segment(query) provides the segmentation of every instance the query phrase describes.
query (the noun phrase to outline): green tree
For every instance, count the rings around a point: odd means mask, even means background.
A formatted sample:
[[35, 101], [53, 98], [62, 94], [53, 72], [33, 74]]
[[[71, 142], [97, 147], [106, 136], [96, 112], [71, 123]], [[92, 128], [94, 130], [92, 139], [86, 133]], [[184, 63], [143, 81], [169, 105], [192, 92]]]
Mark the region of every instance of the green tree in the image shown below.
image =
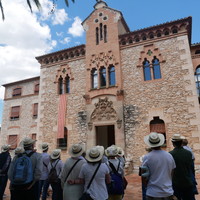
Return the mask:
[[[0, 0], [0, 7], [3, 21], [5, 18], [4, 11], [3, 7], [2, 0]], [[34, 3], [40, 11], [41, 8], [41, 5], [39, 1], [40, 0], [33, 0]], [[31, 12], [32, 12], [32, 8], [30, 0], [27, 0], [27, 3], [29, 7]], [[69, 4], [68, 0], [64, 0], [68, 8]], [[70, 0], [74, 3], [75, 0]], [[54, 4], [54, 1], [53, 2]]]

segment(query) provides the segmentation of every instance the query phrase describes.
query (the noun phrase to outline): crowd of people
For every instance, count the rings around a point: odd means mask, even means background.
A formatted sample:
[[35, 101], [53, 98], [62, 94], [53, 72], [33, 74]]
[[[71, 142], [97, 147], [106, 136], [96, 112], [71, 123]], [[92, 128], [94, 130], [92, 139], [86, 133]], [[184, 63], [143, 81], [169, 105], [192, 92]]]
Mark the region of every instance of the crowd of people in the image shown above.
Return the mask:
[[[67, 150], [70, 156], [64, 163], [61, 159], [61, 149], [54, 149], [50, 154], [48, 153], [49, 147], [48, 143], [41, 144], [42, 153], [38, 153], [35, 149], [36, 140], [26, 137], [22, 142], [22, 147], [16, 147], [13, 159], [9, 153], [10, 145], [3, 145], [1, 149], [0, 158], [0, 200], [3, 200], [4, 193], [9, 178], [10, 200], [46, 200], [49, 194], [49, 187], [52, 191], [52, 200], [122, 200], [128, 183], [124, 175], [125, 158], [123, 149], [115, 145], [112, 145], [105, 149], [103, 146], [95, 146], [87, 150], [83, 144], [74, 144]], [[187, 145], [188, 143], [187, 139], [179, 134], [174, 134], [171, 140], [174, 147], [172, 151], [168, 152], [162, 149], [165, 139], [163, 134], [153, 132], [144, 137], [144, 143], [148, 146], [146, 154], [140, 159], [142, 163], [139, 174], [142, 178], [142, 186], [143, 200], [195, 200], [195, 196], [198, 192], [196, 185], [194, 162], [195, 158], [191, 148]]]

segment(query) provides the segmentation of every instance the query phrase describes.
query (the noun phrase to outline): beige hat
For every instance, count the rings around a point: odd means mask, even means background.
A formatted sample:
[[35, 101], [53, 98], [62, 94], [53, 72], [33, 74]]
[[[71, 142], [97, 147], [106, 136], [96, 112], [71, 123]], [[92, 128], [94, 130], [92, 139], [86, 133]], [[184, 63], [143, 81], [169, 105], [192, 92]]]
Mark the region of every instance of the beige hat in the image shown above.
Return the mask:
[[144, 137], [144, 142], [150, 147], [158, 147], [163, 145], [165, 141], [164, 135], [162, 134], [157, 133], [155, 132], [151, 132], [150, 134]]
[[171, 141], [173, 142], [178, 141], [182, 141], [183, 139], [181, 135], [177, 133], [172, 136], [172, 140]]
[[124, 152], [122, 148], [121, 147], [117, 147], [118, 151], [118, 156], [122, 156], [120, 157], [124, 156]]
[[53, 159], [54, 160], [60, 157], [61, 150], [60, 149], [56, 149], [54, 150], [53, 150], [50, 156], [52, 160]]
[[103, 156], [104, 152], [103, 148], [100, 146], [97, 146], [93, 147], [90, 149], [86, 151], [86, 155], [85, 157], [87, 161], [92, 162], [97, 162], [101, 160]]
[[114, 145], [113, 145], [109, 147], [105, 150], [105, 152], [106, 156], [110, 157], [111, 156], [117, 156], [118, 154], [118, 147]]
[[69, 153], [71, 156], [72, 157], [78, 157], [82, 155], [83, 154], [85, 150], [85, 146], [81, 144], [76, 144], [72, 145], [69, 149]]
[[45, 151], [49, 148], [48, 143], [43, 143], [41, 147], [42, 147], [42, 151]]
[[7, 145], [3, 145], [1, 148], [1, 151], [4, 152], [6, 152], [10, 150], [11, 145], [5, 144]]
[[24, 147], [28, 147], [32, 145], [37, 141], [32, 139], [32, 138], [27, 137], [23, 139], [23, 143], [22, 141]]
[[19, 154], [24, 152], [24, 149], [22, 147], [18, 147], [14, 150], [15, 154]]

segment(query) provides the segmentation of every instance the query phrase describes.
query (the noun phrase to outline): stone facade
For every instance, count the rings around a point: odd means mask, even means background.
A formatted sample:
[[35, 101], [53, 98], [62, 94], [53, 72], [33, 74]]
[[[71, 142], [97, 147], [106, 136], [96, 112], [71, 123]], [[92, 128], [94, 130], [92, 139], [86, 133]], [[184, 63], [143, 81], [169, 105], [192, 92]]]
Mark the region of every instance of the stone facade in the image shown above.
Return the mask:
[[[68, 155], [67, 149], [71, 144], [80, 142], [85, 144], [87, 149], [94, 145], [102, 145], [106, 147], [114, 143], [124, 149], [127, 162], [126, 166], [127, 170], [131, 171], [140, 165], [139, 158], [146, 153], [143, 139], [151, 130], [151, 123], [156, 119], [162, 120], [162, 129], [166, 137], [166, 143], [163, 148], [168, 151], [172, 149], [171, 138], [174, 133], [180, 133], [187, 137], [190, 145], [193, 149], [196, 157], [196, 162], [199, 163], [200, 143], [200, 114], [198, 97], [195, 84], [194, 75], [196, 69], [200, 64], [200, 44], [191, 45], [191, 17], [132, 32], [131, 33], [121, 13], [107, 6], [106, 2], [98, 1], [93, 12], [89, 15], [83, 23], [86, 34], [86, 44], [37, 57], [41, 65], [40, 78], [32, 79], [4, 85], [6, 89], [4, 111], [0, 144], [6, 143], [9, 135], [17, 133], [19, 140], [27, 134], [37, 133], [37, 149], [42, 142], [48, 142], [51, 150], [58, 147], [59, 109], [61, 98], [59, 80], [63, 77], [69, 77], [70, 85], [70, 91], [65, 94], [64, 126], [67, 131], [67, 141], [66, 148], [62, 148], [62, 158], [65, 159]], [[144, 60], [152, 60], [156, 57], [159, 61], [161, 74], [160, 78], [149, 80], [144, 80]], [[10, 108], [14, 105], [23, 105], [22, 114], [19, 120], [13, 122], [8, 119]], [[106, 70], [105, 85], [101, 85], [100, 75], [96, 79], [98, 84], [93, 88], [92, 74], [94, 69], [101, 74], [102, 67]], [[30, 114], [31, 104], [39, 102], [38, 119], [33, 119]], [[23, 96], [12, 98], [12, 90], [19, 85], [24, 88]], [[111, 66], [115, 66], [115, 85], [110, 84], [109, 70]], [[37, 80], [41, 81], [39, 95], [33, 95], [31, 92]]]

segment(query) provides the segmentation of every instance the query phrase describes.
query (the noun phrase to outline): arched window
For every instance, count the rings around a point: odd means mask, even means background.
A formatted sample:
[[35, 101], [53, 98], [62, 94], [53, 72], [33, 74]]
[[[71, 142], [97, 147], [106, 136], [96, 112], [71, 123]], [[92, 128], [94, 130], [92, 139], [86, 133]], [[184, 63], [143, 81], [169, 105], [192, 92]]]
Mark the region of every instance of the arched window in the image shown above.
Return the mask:
[[65, 90], [66, 88], [66, 93], [70, 93], [70, 77], [67, 75], [65, 79], [65, 88], [66, 86]]
[[165, 145], [166, 143], [166, 137], [165, 124], [163, 120], [158, 117], [153, 117], [153, 119], [154, 120], [150, 121], [150, 132], [155, 132], [163, 134], [165, 138]]
[[115, 73], [115, 67], [112, 65], [110, 65], [109, 68], [108, 72], [109, 70], [109, 86], [114, 86], [116, 84]]
[[106, 85], [106, 68], [105, 67], [101, 67], [100, 70], [100, 87], [105, 87]]
[[100, 23], [100, 40], [104, 39], [103, 38], [103, 25], [104, 24]]
[[60, 75], [60, 77], [58, 81], [59, 83], [58, 82], [59, 90], [59, 94], [63, 94], [63, 79]]
[[93, 68], [91, 72], [92, 88], [95, 89], [98, 87], [98, 78], [97, 69]]
[[100, 28], [96, 27], [96, 45], [100, 44], [99, 43], [99, 29]]
[[148, 60], [145, 58], [143, 64], [144, 76], [144, 80], [147, 81], [152, 79], [151, 74], [150, 64]]
[[153, 70], [154, 79], [160, 79], [161, 77], [160, 64], [158, 59], [154, 56], [154, 59], [152, 60]]
[[200, 97], [200, 65], [196, 68], [195, 74], [195, 78], [197, 93], [198, 97]]
[[108, 42], [107, 41], [107, 27], [108, 26], [104, 25], [104, 43]]

